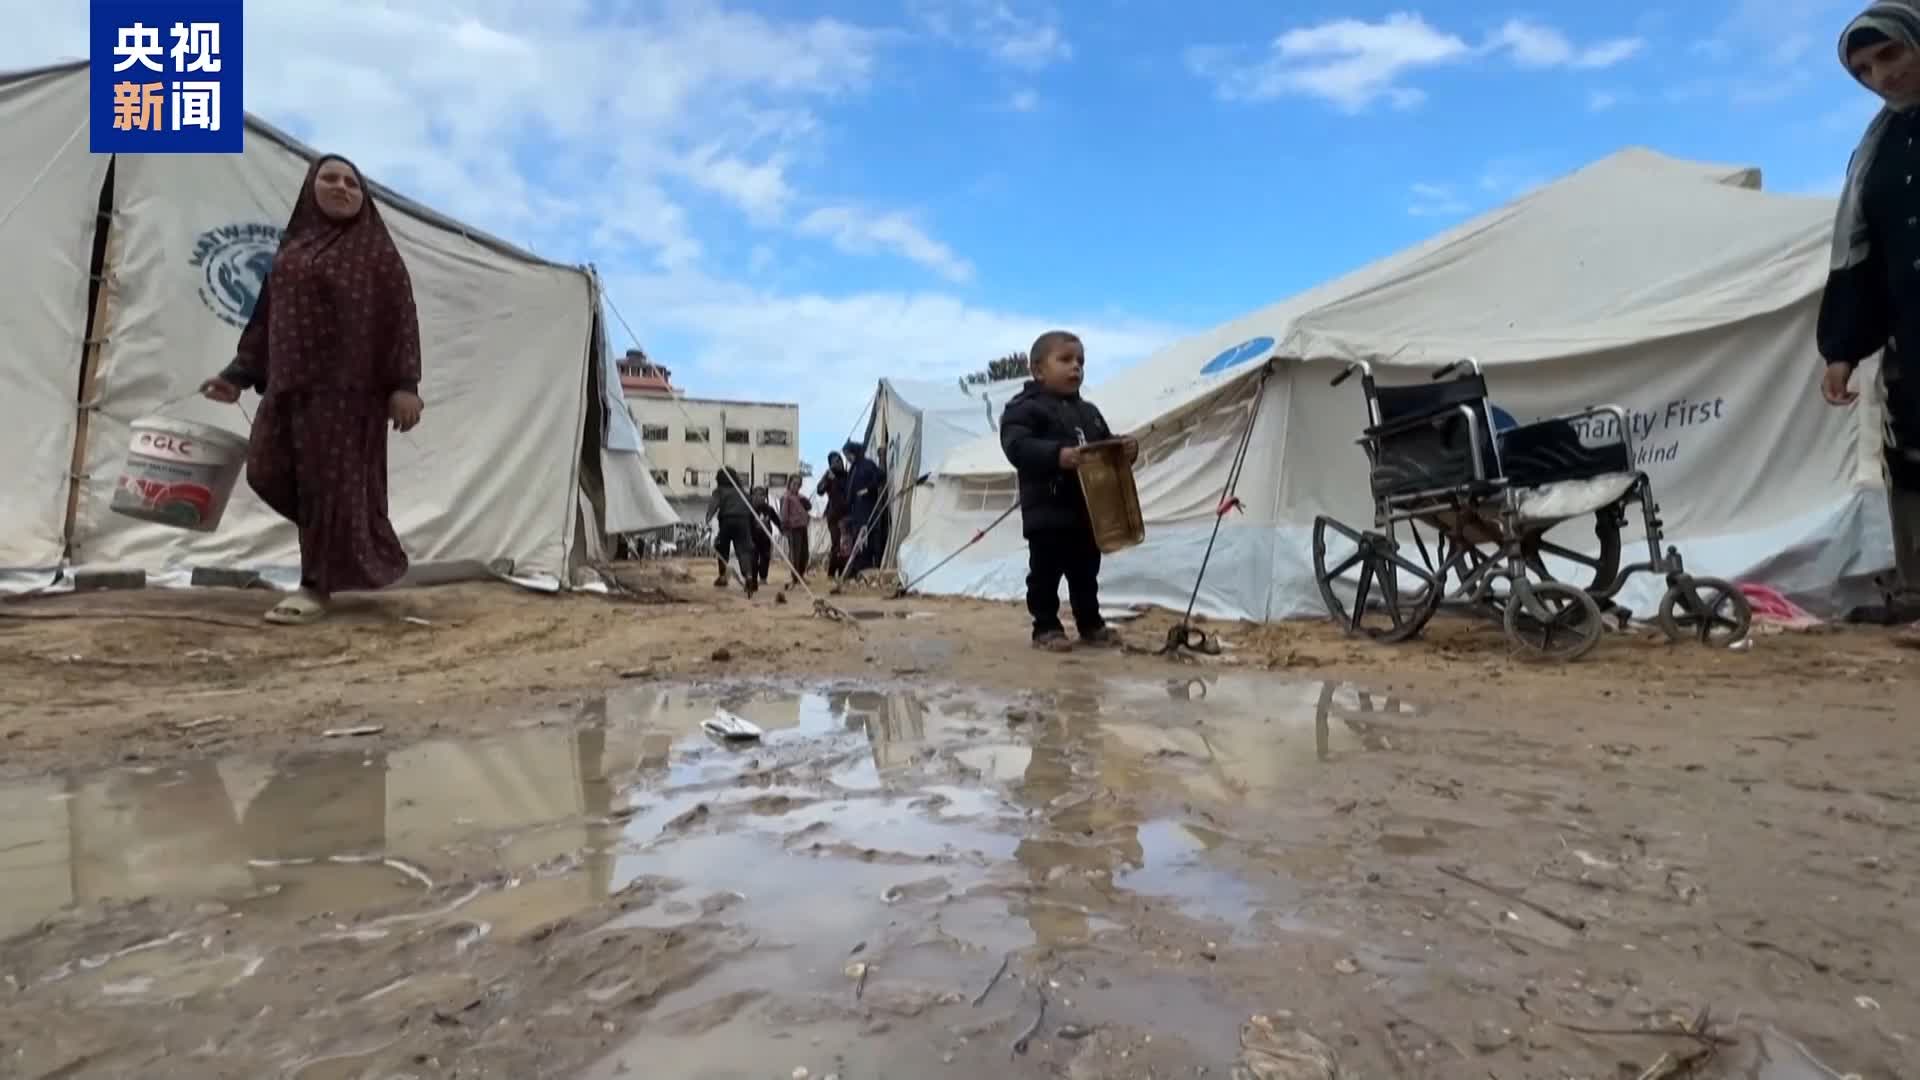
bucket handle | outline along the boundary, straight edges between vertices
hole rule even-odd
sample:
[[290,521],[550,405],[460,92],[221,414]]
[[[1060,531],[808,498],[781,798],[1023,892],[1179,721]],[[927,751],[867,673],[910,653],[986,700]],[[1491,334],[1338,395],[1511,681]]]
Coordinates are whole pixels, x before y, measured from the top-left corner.
[[[198,386],[195,389],[164,401],[148,415],[157,417],[163,415],[168,410],[179,404],[202,396]],[[233,404],[242,414],[250,430],[253,420],[252,416],[240,401],[236,400]]]
[[[197,387],[191,391],[168,400],[156,407],[151,415],[158,416],[176,405],[201,396],[200,389]],[[253,424],[253,416],[246,408],[242,401],[236,400],[232,404],[240,411],[250,431]],[[409,432],[401,432],[402,437],[407,439],[410,445],[418,449],[417,443],[414,443]]]

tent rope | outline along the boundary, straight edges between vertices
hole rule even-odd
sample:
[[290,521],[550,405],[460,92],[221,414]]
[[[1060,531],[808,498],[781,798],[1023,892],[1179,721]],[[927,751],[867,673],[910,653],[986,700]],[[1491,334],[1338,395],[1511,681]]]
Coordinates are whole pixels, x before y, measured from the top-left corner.
[[1262,372],[1256,385],[1250,414],[1230,469],[1224,490],[1216,509],[1212,530],[1181,622],[1169,630],[1165,643],[1158,653],[1165,655],[1183,648],[1216,656],[1220,650],[1219,643],[1209,635],[1192,627],[1192,617],[1199,592],[1225,516],[1232,511],[1244,512],[1244,505],[1236,494],[1261,406],[1264,400],[1264,388],[1273,368],[1270,361]]
[[1,229],[27,201],[67,150],[87,127],[88,118],[83,116],[81,121],[67,138],[35,175],[25,188],[0,217]]
[[[813,616],[843,623],[858,629],[858,623],[845,612],[816,594],[796,570],[772,529],[757,512],[753,515],[754,525],[770,539],[772,552],[789,572],[793,583],[798,584],[811,602]],[[700,443],[717,467],[718,474],[744,499],[749,499],[749,494],[740,487],[733,471],[712,448],[712,443]],[[642,347],[638,336],[603,288],[599,293],[636,347]],[[697,419],[677,400],[668,394],[668,399],[688,422]],[[746,588],[746,584],[737,569],[729,568],[729,573]],[[735,563],[740,561],[736,551]]]
[[913,588],[944,567],[981,540],[1011,516],[1020,507],[1017,498],[995,520],[983,528],[976,531],[966,543],[942,559],[932,567],[908,582],[902,584],[894,594],[894,598],[904,597],[910,594]]

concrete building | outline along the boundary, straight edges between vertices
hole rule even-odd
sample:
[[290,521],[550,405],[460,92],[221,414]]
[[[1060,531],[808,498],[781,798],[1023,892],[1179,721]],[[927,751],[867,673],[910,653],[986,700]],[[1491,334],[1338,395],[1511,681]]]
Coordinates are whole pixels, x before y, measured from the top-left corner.
[[620,362],[621,380],[630,410],[639,425],[656,482],[685,521],[701,522],[722,462],[758,483],[777,491],[795,472],[807,477],[812,471],[799,458],[799,412],[797,404],[730,400],[690,397],[671,384],[671,372],[634,348]]

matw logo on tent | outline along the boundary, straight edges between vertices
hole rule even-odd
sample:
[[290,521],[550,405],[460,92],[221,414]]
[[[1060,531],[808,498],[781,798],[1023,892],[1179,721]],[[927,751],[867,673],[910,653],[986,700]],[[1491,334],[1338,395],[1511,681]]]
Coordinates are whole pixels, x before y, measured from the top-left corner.
[[283,231],[279,226],[257,223],[236,223],[209,229],[198,236],[188,265],[199,271],[202,280],[198,288],[200,298],[209,311],[230,325],[243,329],[253,314],[276,255]]

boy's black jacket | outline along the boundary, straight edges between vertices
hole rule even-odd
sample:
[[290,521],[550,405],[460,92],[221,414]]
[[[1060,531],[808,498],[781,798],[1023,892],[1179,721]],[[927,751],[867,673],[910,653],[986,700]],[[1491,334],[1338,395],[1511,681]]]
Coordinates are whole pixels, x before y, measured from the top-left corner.
[[1043,389],[1037,381],[1029,381],[1004,407],[999,426],[1001,446],[1017,474],[1023,532],[1028,535],[1051,530],[1092,528],[1080,487],[1072,473],[1060,468],[1058,458],[1061,448],[1112,438],[1111,432],[1099,409],[1079,395],[1062,396]]

